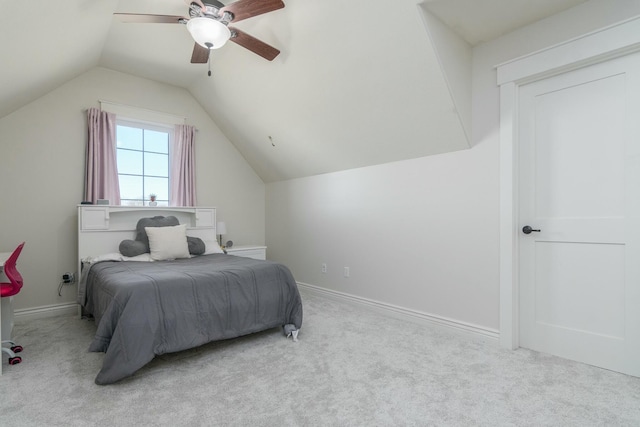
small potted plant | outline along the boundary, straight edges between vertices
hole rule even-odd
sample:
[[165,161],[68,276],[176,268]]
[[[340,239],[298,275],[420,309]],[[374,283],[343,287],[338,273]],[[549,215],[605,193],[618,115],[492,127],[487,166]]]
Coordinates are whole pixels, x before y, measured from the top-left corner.
[[157,195],[155,193],[151,193],[149,196],[150,202],[149,201],[149,206],[156,206],[157,204],[156,199]]

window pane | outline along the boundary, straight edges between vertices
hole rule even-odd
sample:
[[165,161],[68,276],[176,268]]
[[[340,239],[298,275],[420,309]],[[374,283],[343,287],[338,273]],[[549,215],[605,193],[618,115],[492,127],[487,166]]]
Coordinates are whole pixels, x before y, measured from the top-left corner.
[[146,198],[148,201],[149,194],[153,193],[156,194],[158,202],[168,200],[168,178],[164,178],[144,177],[144,189],[146,194]]
[[143,130],[138,128],[134,128],[126,126],[117,125],[117,148],[126,148],[139,150],[143,150],[142,141]]
[[121,198],[121,205],[138,206],[147,205],[149,201],[149,196],[152,192],[157,195],[156,200],[159,206],[169,206],[169,160],[170,138],[173,133],[172,129],[159,126],[124,122],[117,123],[117,158]]
[[159,153],[163,153],[168,154],[168,150],[169,134],[166,132],[155,131],[146,129],[144,131],[144,150]]
[[117,166],[119,174],[128,174],[141,175],[143,174],[142,163],[142,152],[138,151],[132,151],[128,150],[118,149],[117,152]]
[[144,175],[158,176],[163,177],[168,177],[168,154],[159,154],[144,152]]
[[120,195],[122,199],[137,199],[144,200],[143,193],[143,177],[139,176],[119,175]]

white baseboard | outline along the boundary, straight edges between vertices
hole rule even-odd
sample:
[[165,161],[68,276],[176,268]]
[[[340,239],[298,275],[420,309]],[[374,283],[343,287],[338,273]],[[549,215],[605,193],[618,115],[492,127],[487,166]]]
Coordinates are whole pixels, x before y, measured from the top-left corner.
[[78,308],[79,307],[77,303],[61,303],[63,304],[58,304],[25,309],[16,309],[14,312],[14,318],[17,320],[28,320],[52,317],[63,315],[76,315],[79,313]]
[[470,334],[483,339],[489,339],[498,343],[499,339],[499,331],[492,329],[460,321],[422,312],[345,293],[301,282],[297,282],[302,293],[307,292],[320,296],[343,302],[354,303],[365,306],[383,314],[389,315],[396,318],[430,326],[436,326],[443,327],[449,330]]
[[[499,337],[499,331],[460,321],[418,311],[398,306],[329,289],[301,282],[296,282],[302,291],[343,302],[362,305],[383,314],[397,318],[431,326],[438,326],[459,332],[469,333],[473,335],[494,340],[498,343]],[[30,320],[65,315],[77,315],[79,311],[77,302],[60,304],[15,310],[14,315],[16,320]]]

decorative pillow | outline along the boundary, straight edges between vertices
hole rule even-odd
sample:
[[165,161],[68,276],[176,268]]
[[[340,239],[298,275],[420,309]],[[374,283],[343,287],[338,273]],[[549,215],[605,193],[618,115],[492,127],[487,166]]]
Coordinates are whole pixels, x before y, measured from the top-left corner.
[[145,245],[145,252],[150,252],[150,248],[149,241],[147,234],[145,230],[146,227],[160,227],[175,226],[179,225],[179,220],[174,216],[157,216],[149,218],[141,218],[138,222],[136,228],[136,236],[135,240],[141,242]]
[[134,257],[143,254],[148,253],[148,250],[144,243],[140,241],[128,240],[123,240],[119,246],[119,250],[122,255],[128,257]]
[[144,227],[148,237],[151,256],[152,260],[167,260],[181,258],[188,258],[190,257],[186,235],[186,225],[156,227]]
[[195,237],[187,236],[187,240],[189,252],[192,255],[201,255],[205,252],[206,248],[205,243],[202,239]]
[[204,255],[219,253],[224,253],[224,252],[218,243],[218,242],[214,240],[215,241],[206,241],[204,242],[206,249],[204,252]]

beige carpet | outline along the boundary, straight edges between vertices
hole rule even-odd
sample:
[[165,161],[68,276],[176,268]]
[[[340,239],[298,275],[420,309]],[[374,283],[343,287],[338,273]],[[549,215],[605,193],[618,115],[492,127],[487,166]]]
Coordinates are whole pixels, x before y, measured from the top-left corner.
[[511,351],[499,349],[497,344],[386,317],[358,306],[353,306],[303,293],[305,317],[298,344],[284,338],[279,329],[157,358],[131,378],[112,385],[99,387],[93,383],[103,355],[86,352],[95,324],[69,316],[18,322],[13,336],[25,347],[22,364],[7,367],[4,355],[4,374],[0,380],[0,426],[228,426],[401,426],[410,425],[458,426],[475,425],[498,426],[640,426],[640,379],[525,350]]

